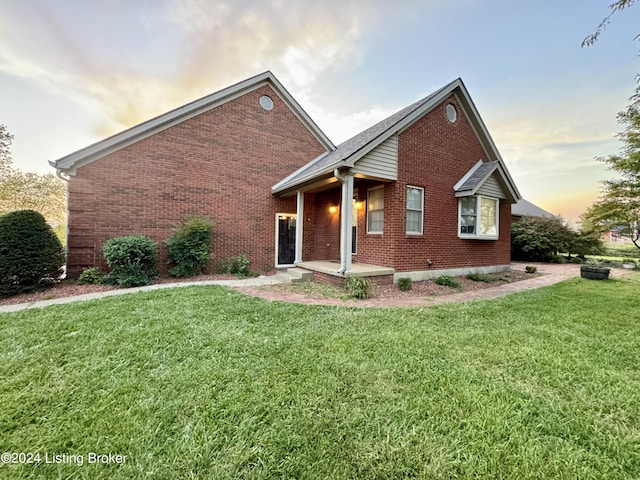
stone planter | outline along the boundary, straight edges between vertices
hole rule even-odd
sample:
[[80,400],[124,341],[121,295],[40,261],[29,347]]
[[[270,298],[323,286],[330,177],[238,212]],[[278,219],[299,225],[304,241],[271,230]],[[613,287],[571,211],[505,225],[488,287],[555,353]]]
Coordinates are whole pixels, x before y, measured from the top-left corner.
[[609,268],[594,266],[586,265],[582,265],[580,270],[581,272],[581,277],[583,278],[595,280],[604,280],[608,279],[610,271]]

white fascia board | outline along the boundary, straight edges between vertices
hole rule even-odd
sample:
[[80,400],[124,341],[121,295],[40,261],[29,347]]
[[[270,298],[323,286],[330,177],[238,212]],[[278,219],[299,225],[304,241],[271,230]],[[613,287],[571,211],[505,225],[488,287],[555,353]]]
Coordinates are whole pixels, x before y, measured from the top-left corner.
[[171,127],[264,86],[269,85],[327,150],[336,149],[333,144],[293,98],[271,72],[268,71],[175,109],[169,112],[137,125],[57,160],[48,162],[60,171],[75,171],[75,169],[157,133]]
[[400,133],[405,130],[449,96],[461,83],[461,79],[456,79],[444,88],[436,95],[430,99],[421,106],[372,140],[345,160],[345,165],[351,167],[359,160],[392,136]]
[[293,189],[298,186],[308,182],[313,179],[332,172],[337,168],[343,166],[343,162],[341,161],[330,165],[320,170],[295,180],[294,182],[288,184],[288,178],[293,177],[296,172],[277,184],[271,188],[272,194],[276,194],[284,192]]
[[[516,201],[522,198],[512,178],[500,153],[469,94],[463,82],[459,79],[460,92],[463,98],[457,96],[458,101],[462,104],[461,99],[464,103],[463,112],[466,116],[476,135],[481,141],[481,143],[490,160],[494,159],[498,161],[501,167],[501,173],[505,179],[506,184]],[[468,115],[467,109],[471,111],[472,118]],[[487,152],[487,147],[491,151]]]
[[454,191],[457,191],[475,172],[484,162],[480,159],[453,187]]
[[[291,181],[292,177],[293,178],[301,172],[309,167],[309,165],[317,161],[323,157],[329,154],[331,152],[324,152],[315,158],[311,161],[301,167],[271,187],[272,192],[276,191],[280,188],[284,186]],[[306,177],[310,176],[314,175],[307,175]],[[295,184],[300,183],[296,181]]]

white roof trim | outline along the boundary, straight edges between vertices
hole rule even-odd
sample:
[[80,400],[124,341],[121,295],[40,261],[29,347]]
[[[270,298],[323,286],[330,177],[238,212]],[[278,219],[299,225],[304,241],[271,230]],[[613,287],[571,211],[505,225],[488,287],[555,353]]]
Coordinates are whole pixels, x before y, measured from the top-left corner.
[[484,162],[480,159],[453,187],[454,191],[457,191],[475,172]]
[[[355,163],[393,135],[400,133],[408,128],[452,94],[455,94],[467,118],[487,155],[489,161],[495,160],[499,162],[501,169],[501,174],[510,192],[516,201],[522,197],[508,171],[504,162],[465,86],[462,79],[458,78],[444,87],[424,104],[378,136],[346,158],[332,165],[331,170],[342,166],[353,167]],[[288,179],[295,176],[292,174],[272,188],[272,193],[279,193],[289,190],[293,190],[298,186],[307,182],[315,176],[323,174],[324,170],[298,179],[294,184],[286,185]]]
[[457,197],[462,197],[476,195],[478,191],[491,176],[498,172],[512,199],[516,202],[521,198],[517,196],[517,192],[514,185],[509,182],[509,178],[499,162],[494,167],[490,169],[476,185],[472,190],[457,191],[465,182],[480,166],[483,162],[481,161],[475,165],[454,187],[455,195]]
[[329,151],[335,150],[335,146],[308,115],[271,72],[267,71],[166,113],[137,125],[89,146],[49,163],[59,171],[75,174],[75,169],[180,123],[266,85],[271,87],[322,145]]

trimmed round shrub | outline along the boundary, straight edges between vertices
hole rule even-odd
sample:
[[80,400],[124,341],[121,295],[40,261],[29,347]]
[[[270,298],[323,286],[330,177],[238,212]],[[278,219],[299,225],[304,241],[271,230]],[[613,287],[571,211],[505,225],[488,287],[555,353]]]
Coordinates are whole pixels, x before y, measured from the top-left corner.
[[64,250],[59,240],[40,213],[30,210],[22,210],[8,213],[0,218],[0,296],[5,296],[30,291],[42,286],[44,280],[56,280],[62,275],[65,258]]
[[130,235],[110,239],[103,245],[103,255],[111,270],[108,278],[110,282],[126,288],[131,287],[153,284],[158,276],[156,268],[157,256],[157,244],[148,237],[143,235]]
[[211,242],[213,226],[211,221],[204,217],[193,217],[186,220],[185,224],[175,229],[171,237],[166,242],[171,263],[175,265],[169,269],[169,274],[178,277],[188,277],[203,273],[212,257],[212,251]]

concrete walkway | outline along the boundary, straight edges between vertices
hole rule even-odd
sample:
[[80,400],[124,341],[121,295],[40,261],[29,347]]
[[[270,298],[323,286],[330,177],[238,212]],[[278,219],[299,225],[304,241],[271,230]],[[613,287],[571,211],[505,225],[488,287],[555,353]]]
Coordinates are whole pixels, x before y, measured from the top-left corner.
[[52,305],[66,304],[74,302],[98,299],[108,297],[169,288],[186,287],[190,286],[217,285],[235,288],[248,287],[258,287],[283,283],[283,279],[276,275],[234,280],[215,280],[195,282],[183,282],[156,284],[147,286],[124,289],[111,290],[86,294],[70,297],[66,297],[20,304],[0,305],[0,313],[19,311],[32,308],[40,308]]
[[[399,298],[383,298],[363,300],[343,300],[335,298],[313,299],[303,295],[287,292],[279,292],[261,289],[262,286],[280,284],[284,283],[284,279],[278,275],[257,277],[239,280],[219,280],[157,284],[148,286],[98,292],[83,295],[26,303],[0,306],[0,313],[18,311],[22,310],[103,298],[113,296],[170,288],[185,287],[197,285],[217,285],[235,288],[248,294],[272,301],[286,301],[295,303],[367,307],[412,307],[497,298],[509,294],[543,287],[580,275],[580,266],[571,264],[556,264],[513,262],[511,268],[524,271],[527,265],[537,266],[538,272],[545,274],[530,279],[490,288],[428,298],[419,297]],[[630,273],[622,270],[611,269],[611,277],[618,278]]]

